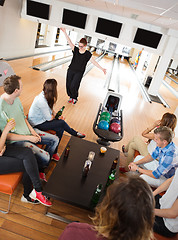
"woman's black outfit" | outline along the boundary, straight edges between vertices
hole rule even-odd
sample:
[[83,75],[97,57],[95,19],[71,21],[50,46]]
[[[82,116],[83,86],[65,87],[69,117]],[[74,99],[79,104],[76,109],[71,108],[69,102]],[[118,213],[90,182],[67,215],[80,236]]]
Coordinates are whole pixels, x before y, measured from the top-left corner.
[[85,71],[86,66],[92,55],[87,49],[84,53],[81,53],[79,52],[79,48],[75,46],[73,52],[73,57],[70,65],[69,66],[67,73],[66,86],[67,93],[70,98],[77,100],[78,96],[78,92],[83,75]]

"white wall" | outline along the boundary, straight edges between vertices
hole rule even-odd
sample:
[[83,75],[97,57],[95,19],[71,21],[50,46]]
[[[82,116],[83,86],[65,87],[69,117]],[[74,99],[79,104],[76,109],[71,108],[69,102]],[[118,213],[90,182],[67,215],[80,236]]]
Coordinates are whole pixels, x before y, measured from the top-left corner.
[[[109,42],[117,43],[128,46],[134,48],[141,49],[143,46],[133,43],[133,39],[136,31],[138,27],[164,34],[158,47],[158,49],[154,49],[146,47],[144,47],[145,51],[157,54],[158,55],[162,55],[167,41],[168,35],[177,34],[178,38],[178,31],[174,31],[149,24],[144,23],[131,19],[126,18],[119,16],[113,15],[108,13],[86,8],[56,0],[36,0],[51,5],[50,20],[45,20],[39,19],[26,15],[26,0],[6,0],[4,6],[0,8],[0,56],[6,58],[11,57],[22,56],[34,53],[35,49],[34,50],[35,44],[38,21],[56,27],[62,26],[62,13],[64,7],[75,11],[82,12],[88,14],[86,26],[85,30],[63,25],[65,27],[70,30],[73,30],[79,33],[78,37],[86,34],[93,37],[98,38],[105,40],[107,39],[106,44]],[[96,33],[95,32],[96,25],[98,16],[116,21],[123,23],[119,39],[111,37]],[[178,59],[178,51],[175,51],[173,58]],[[13,38],[13,44],[11,43]]]
[[37,23],[21,18],[20,17],[21,8],[22,0],[6,0],[3,7],[1,5],[0,10],[0,57],[8,58],[10,57],[26,55],[31,54],[34,52],[35,43],[37,30]]

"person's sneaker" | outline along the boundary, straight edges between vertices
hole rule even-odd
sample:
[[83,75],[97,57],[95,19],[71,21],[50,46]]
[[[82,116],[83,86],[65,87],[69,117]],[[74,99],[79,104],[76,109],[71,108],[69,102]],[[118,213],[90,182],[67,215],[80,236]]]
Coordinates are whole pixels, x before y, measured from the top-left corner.
[[126,167],[120,166],[119,165],[119,170],[121,173],[125,173],[129,171],[124,168]]
[[86,135],[79,132],[77,132],[77,137],[80,138],[85,138]]
[[54,154],[53,153],[52,159],[56,161],[59,161],[60,157],[59,157],[58,153]]
[[21,202],[34,204],[38,204],[41,203],[37,200],[35,200],[28,196],[29,197],[24,197],[26,196],[22,195],[21,200]]
[[46,182],[47,182],[46,176],[45,173],[41,172],[39,172],[39,175],[40,179]]
[[125,145],[122,146],[122,151],[127,158],[128,154],[128,153],[125,148]]
[[43,194],[42,196],[42,192],[38,192],[34,189],[33,189],[29,196],[33,199],[36,200],[37,200],[42,204],[49,207],[53,205],[52,204]]
[[73,105],[77,103],[77,100],[75,99],[73,99],[72,102]]
[[68,103],[72,103],[73,101],[73,99],[71,98],[69,98]]

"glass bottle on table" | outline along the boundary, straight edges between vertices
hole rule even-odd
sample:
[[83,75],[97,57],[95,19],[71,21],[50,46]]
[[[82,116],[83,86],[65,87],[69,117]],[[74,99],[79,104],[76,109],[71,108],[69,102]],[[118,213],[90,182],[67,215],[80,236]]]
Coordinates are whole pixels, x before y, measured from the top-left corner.
[[70,151],[70,145],[68,145],[65,150],[64,154],[64,158],[67,159]]
[[82,177],[87,177],[87,175],[90,169],[89,164],[88,162],[87,164],[84,168],[83,170]]
[[103,186],[102,184],[98,184],[93,194],[90,204],[90,206],[94,208],[94,206],[95,208],[98,203],[101,195],[101,193]]
[[118,155],[115,160],[113,162],[111,168],[110,173],[115,169],[116,169],[119,159]]
[[115,169],[113,170],[112,170],[111,174],[109,176],[106,184],[106,188],[114,182],[116,173],[116,169]]
[[61,116],[62,116],[63,111],[65,107],[64,105],[57,113],[55,116],[55,119],[57,119]]
[[88,159],[87,159],[84,164],[83,170],[82,177],[86,177],[91,167],[92,163],[92,161]]

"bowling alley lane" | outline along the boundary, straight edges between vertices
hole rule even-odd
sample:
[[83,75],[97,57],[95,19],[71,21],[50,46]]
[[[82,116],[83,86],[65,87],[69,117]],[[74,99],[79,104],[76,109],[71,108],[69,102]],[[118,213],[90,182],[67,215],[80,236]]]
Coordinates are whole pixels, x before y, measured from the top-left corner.
[[[29,58],[26,58],[9,61],[9,63],[13,68],[16,74],[20,75],[22,78],[23,86],[23,90],[20,98],[23,104],[25,114],[27,114],[34,97],[41,92],[43,83],[48,78],[55,78],[58,82],[58,100],[55,107],[56,111],[64,105],[65,105],[64,116],[68,124],[75,129],[86,134],[86,139],[94,142],[98,139],[92,129],[95,118],[99,108],[99,104],[103,102],[107,93],[105,86],[107,75],[105,76],[102,71],[95,67],[91,69],[91,70],[82,80],[79,92],[79,100],[76,105],[74,105],[67,103],[68,98],[65,87],[66,79],[66,73],[69,63],[64,64],[60,67],[57,67],[46,72],[37,71],[29,68],[30,64],[33,60],[33,56]],[[175,111],[177,99],[171,93],[171,99],[169,103],[171,109],[165,109],[162,104],[154,103],[150,104],[144,100],[141,94],[137,83],[135,80],[135,74],[131,69],[127,61],[125,59],[119,62],[118,67],[114,69],[114,70],[118,77],[120,93],[123,97],[121,108],[123,111],[123,128],[124,132],[122,141],[111,143],[111,146],[120,150],[122,145],[127,143],[134,135],[140,135],[144,128],[151,124],[155,120],[160,118],[166,111],[173,112]],[[102,66],[106,68],[108,72],[111,67],[113,59],[106,56],[98,63]],[[161,95],[167,94],[165,86],[161,91]],[[1,88],[0,92],[3,92]],[[175,140],[176,143],[177,138]]]

